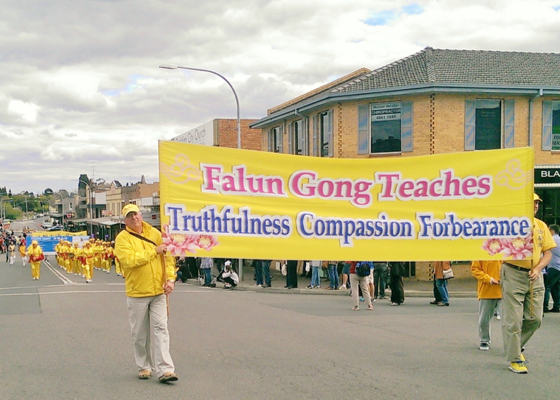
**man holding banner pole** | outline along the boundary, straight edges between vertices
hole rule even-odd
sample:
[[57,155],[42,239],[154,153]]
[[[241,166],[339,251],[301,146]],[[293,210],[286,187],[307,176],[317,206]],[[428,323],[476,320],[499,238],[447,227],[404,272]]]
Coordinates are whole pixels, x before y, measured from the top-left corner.
[[170,343],[168,327],[168,313],[167,296],[174,290],[175,275],[174,260],[170,253],[166,253],[166,246],[163,242],[161,232],[143,221],[139,208],[134,204],[128,204],[123,208],[122,213],[126,229],[120,232],[115,241],[115,253],[119,260],[124,272],[130,326],[134,343],[135,359],[139,371],[138,378],[143,379],[149,379],[153,368],[159,381],[163,383],[177,381],[178,378],[174,371],[174,365],[169,351]]
[[[528,373],[525,357],[522,353],[524,346],[540,326],[542,321],[542,313],[544,297],[544,284],[542,269],[547,266],[552,256],[551,249],[557,247],[548,228],[544,222],[534,217],[533,230],[533,251],[531,260],[509,260],[503,263],[500,282],[502,287],[503,305],[502,332],[506,357],[510,364],[509,368],[513,373],[524,374]],[[536,215],[541,200],[538,195],[534,193],[534,214]]]

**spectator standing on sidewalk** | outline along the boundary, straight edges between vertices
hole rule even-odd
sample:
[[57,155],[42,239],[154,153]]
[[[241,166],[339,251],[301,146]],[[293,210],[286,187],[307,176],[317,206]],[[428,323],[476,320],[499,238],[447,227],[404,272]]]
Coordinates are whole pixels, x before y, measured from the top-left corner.
[[405,297],[404,291],[403,276],[405,273],[405,268],[402,262],[389,262],[390,273],[391,303],[392,306],[397,306],[401,305],[404,301]]
[[289,289],[296,288],[298,287],[297,278],[297,271],[298,261],[296,260],[283,260],[286,265],[287,269],[286,280],[286,284],[285,288]]
[[360,262],[352,261],[350,265],[350,279],[352,291],[353,308],[351,309],[354,311],[359,311],[359,287],[361,288],[363,296],[367,304],[369,310],[373,310],[373,306],[367,283],[367,276],[358,276],[357,268]]
[[326,288],[329,290],[338,290],[339,286],[339,282],[337,266],[338,261],[327,261],[328,265],[328,275],[329,273],[330,282],[329,287]]
[[319,270],[321,267],[317,261],[308,261],[305,263],[309,263],[311,264],[310,268],[311,266],[312,275],[310,285],[306,288],[311,289],[316,288],[320,288],[320,285]]
[[388,270],[388,266],[387,262],[382,262],[374,261],[374,299],[385,299],[386,278]]
[[257,287],[263,287],[263,269],[262,260],[258,259],[254,259],[252,262],[252,266],[253,266],[255,272],[256,284]]
[[449,306],[449,302],[448,285],[447,280],[443,276],[443,271],[451,268],[451,265],[449,261],[434,261],[433,266],[434,264],[434,272],[436,283],[437,288],[441,297],[441,301],[437,302],[437,306]]
[[[547,278],[545,282],[545,290],[543,312],[549,312],[560,313],[560,238],[558,234],[560,233],[560,226],[554,224],[549,227],[553,239],[557,246],[556,248],[551,249],[552,257],[547,267]],[[552,310],[548,308],[549,304],[549,299],[552,294],[553,304]]]
[[270,268],[271,260],[261,260],[262,262],[263,288],[270,287],[271,287],[271,279]]
[[502,295],[500,284],[500,278],[501,262],[498,260],[493,260],[489,261],[473,261],[471,265],[471,273],[477,280],[477,294],[479,302],[479,318],[478,322],[479,340],[479,349],[485,351],[490,350],[491,334],[490,322],[496,309],[499,311]]
[[345,290],[350,287],[349,277],[350,265],[350,261],[344,261],[341,275],[342,277],[342,285],[338,288],[341,290]]
[[201,259],[201,263],[200,267],[204,277],[204,283],[202,286],[206,287],[210,287],[211,285],[212,278],[211,271],[213,265],[213,261],[212,258],[208,257],[204,257]]

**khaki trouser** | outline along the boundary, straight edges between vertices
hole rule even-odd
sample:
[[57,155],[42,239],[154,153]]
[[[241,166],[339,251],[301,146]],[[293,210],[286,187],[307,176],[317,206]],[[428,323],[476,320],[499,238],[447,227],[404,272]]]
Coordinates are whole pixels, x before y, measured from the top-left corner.
[[366,303],[368,307],[372,306],[371,297],[369,290],[367,281],[367,277],[360,277],[355,273],[350,275],[350,280],[352,292],[353,307],[359,307],[359,291],[358,286],[362,287],[362,294]]
[[530,280],[528,276],[529,270],[518,270],[504,264],[501,269],[502,307],[503,312],[502,319],[502,329],[504,348],[507,360],[511,362],[520,360],[521,356],[521,349],[540,326],[542,321],[542,312],[544,297],[544,286],[542,272],[539,276],[537,280],[532,283],[532,291]]
[[132,336],[134,344],[135,360],[139,371],[144,370],[150,370],[154,369],[158,378],[167,372],[174,372],[174,365],[169,350],[170,344],[169,333],[167,323],[167,313],[166,296],[163,294],[158,296],[137,298],[131,297],[127,297],[127,303]]

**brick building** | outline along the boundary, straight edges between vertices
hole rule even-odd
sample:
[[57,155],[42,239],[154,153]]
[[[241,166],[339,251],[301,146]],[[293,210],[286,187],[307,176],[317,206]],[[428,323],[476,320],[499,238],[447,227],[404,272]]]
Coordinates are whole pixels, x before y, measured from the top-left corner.
[[[268,111],[268,115],[250,126],[261,130],[263,149],[268,151],[324,157],[401,157],[530,146],[535,150],[535,189],[543,199],[543,206],[539,216],[548,223],[560,223],[560,97],[560,54],[461,50],[445,50],[428,48],[375,70],[361,69]],[[425,267],[417,269],[417,276],[425,273]]]

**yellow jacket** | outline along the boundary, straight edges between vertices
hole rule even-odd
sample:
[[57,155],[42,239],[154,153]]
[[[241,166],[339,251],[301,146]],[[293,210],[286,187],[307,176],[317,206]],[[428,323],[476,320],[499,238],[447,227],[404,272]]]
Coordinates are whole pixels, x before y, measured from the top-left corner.
[[[27,255],[31,256],[35,256],[35,257],[40,255],[44,253],[39,245],[38,246],[34,248],[33,245],[30,245],[27,250]],[[30,262],[36,263],[40,263],[40,261],[31,261],[31,259],[30,258]]]
[[[115,241],[115,253],[119,260],[124,272],[126,295],[130,297],[147,297],[159,295],[164,293],[163,288],[164,282],[163,275],[162,256],[156,253],[154,245],[138,238],[129,233],[131,229],[127,228],[119,233]],[[158,245],[162,244],[162,237],[160,232],[145,222],[143,222],[143,228],[141,236],[145,237]],[[175,281],[176,277],[174,269],[175,265],[174,259],[169,252],[165,257],[166,269],[166,281]]]
[[501,299],[502,297],[501,285],[497,284],[490,284],[491,277],[500,282],[500,273],[502,262],[497,260],[493,260],[491,261],[473,261],[471,265],[471,272],[478,282],[477,287],[478,299]]

